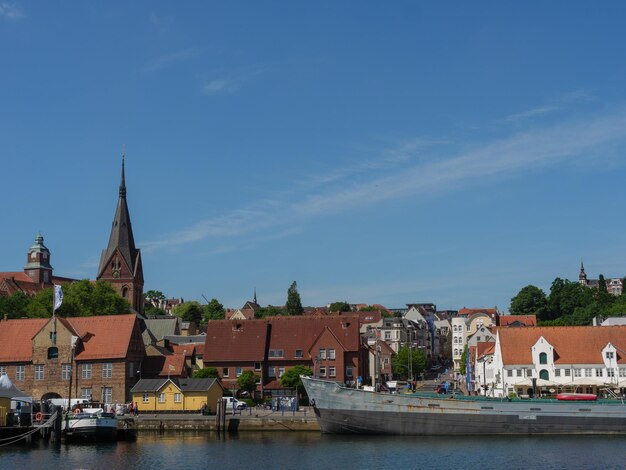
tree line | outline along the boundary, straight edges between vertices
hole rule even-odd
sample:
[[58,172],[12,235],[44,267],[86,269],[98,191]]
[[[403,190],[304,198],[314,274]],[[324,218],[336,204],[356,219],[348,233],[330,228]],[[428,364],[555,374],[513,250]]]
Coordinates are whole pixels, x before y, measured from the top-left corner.
[[[594,317],[608,318],[609,317],[626,316],[626,295],[623,290],[621,295],[616,296],[608,292],[606,282],[603,275],[599,275],[598,287],[591,287],[565,279],[557,278],[552,282],[548,296],[542,289],[533,285],[524,286],[512,299],[509,311],[513,315],[523,315],[536,314],[539,326],[565,326],[590,325]],[[626,288],[626,284],[622,285]]]

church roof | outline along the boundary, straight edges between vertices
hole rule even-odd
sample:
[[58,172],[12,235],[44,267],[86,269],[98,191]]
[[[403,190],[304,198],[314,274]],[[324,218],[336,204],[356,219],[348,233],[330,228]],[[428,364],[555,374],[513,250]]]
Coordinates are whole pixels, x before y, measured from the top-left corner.
[[126,199],[124,160],[122,160],[122,172],[119,190],[119,197],[110,235],[107,249],[103,250],[98,271],[98,278],[102,275],[105,268],[115,250],[119,251],[131,272],[136,273],[136,263],[139,253],[135,245],[129,212]]

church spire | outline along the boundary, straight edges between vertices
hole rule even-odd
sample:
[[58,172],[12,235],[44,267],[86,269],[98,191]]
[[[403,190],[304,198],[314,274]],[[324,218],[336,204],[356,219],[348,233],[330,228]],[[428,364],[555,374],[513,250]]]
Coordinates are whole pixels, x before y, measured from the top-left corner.
[[121,180],[119,190],[119,197],[121,198],[125,198],[126,196],[125,174],[125,147],[123,148],[122,157],[122,165]]

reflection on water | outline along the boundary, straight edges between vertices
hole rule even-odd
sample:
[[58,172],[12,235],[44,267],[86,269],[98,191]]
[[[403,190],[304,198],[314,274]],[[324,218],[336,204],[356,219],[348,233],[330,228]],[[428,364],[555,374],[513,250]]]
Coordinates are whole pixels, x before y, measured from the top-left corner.
[[581,437],[423,437],[339,436],[321,434],[317,432],[251,432],[222,436],[215,433],[170,432],[162,434],[142,432],[136,442],[97,444],[50,445],[41,441],[31,446],[0,447],[0,468],[29,470],[64,469],[174,469],[219,468],[234,469],[247,468],[314,469],[355,468],[374,469],[453,468],[457,469],[476,468],[482,469],[523,468],[561,469],[569,468],[602,469],[623,468],[626,457],[626,438],[606,436]]

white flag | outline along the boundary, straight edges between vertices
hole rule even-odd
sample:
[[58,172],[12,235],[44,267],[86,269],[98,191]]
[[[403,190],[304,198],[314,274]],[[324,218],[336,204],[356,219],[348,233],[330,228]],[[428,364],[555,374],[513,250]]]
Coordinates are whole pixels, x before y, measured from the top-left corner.
[[62,289],[60,285],[54,285],[54,304],[53,311],[55,311],[61,306],[63,299],[63,294]]

